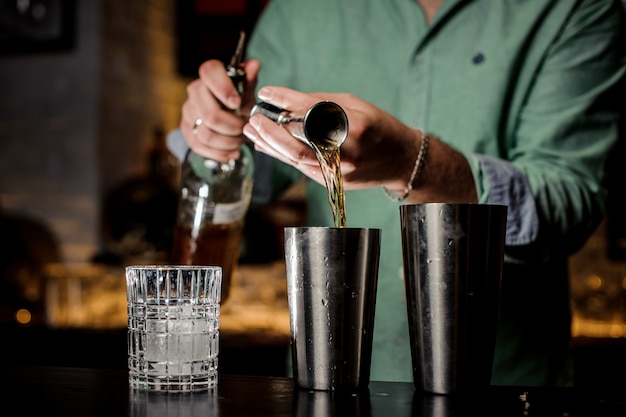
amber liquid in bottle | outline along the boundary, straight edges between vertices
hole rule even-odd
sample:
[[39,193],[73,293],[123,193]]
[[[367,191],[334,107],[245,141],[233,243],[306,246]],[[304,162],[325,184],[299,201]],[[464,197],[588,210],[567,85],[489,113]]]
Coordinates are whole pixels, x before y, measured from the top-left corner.
[[221,302],[225,301],[229,295],[232,273],[237,264],[240,252],[240,246],[242,238],[244,222],[238,221],[234,223],[222,224],[204,224],[195,237],[190,227],[178,225],[174,231],[174,241],[177,242],[173,249],[172,258],[173,263],[184,265],[218,265],[222,267],[222,287]]

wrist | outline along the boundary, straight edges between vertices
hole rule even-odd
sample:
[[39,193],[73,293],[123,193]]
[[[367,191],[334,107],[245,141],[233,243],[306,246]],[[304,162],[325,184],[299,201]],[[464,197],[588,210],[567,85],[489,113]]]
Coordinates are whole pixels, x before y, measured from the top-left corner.
[[418,150],[412,170],[404,188],[400,190],[391,190],[384,186],[382,188],[384,193],[391,201],[398,202],[404,201],[410,194],[413,189],[414,185],[419,178],[427,157],[430,136],[421,130],[417,130],[420,137],[420,141]]

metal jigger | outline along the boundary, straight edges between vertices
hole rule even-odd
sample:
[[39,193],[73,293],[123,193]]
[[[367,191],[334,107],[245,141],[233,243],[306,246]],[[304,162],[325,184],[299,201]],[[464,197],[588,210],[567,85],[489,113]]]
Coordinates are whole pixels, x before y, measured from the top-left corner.
[[348,119],[344,109],[335,103],[327,101],[321,101],[306,109],[299,111],[289,111],[265,102],[257,103],[252,109],[250,115],[260,114],[269,118],[289,131],[293,136],[309,145],[313,144],[324,150],[331,150],[340,147],[346,139],[348,131]]

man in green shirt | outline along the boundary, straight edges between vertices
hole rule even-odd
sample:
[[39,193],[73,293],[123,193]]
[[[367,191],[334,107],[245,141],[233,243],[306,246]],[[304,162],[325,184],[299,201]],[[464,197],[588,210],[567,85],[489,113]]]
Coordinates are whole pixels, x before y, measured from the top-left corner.
[[[618,138],[619,101],[626,63],[623,9],[618,0],[383,0],[272,0],[260,19],[249,45],[246,66],[249,88],[241,101],[218,60],[202,64],[199,79],[190,84],[179,127],[190,147],[204,156],[225,160],[237,155],[238,146],[247,138],[253,141],[258,152],[255,193],[264,202],[279,194],[302,175],[307,176],[308,224],[333,226],[333,220],[318,162],[312,150],[265,117],[240,118],[227,110],[240,106],[247,115],[257,98],[287,109],[301,108],[322,100],[335,101],[347,111],[350,131],[341,153],[348,227],[380,227],[383,231],[371,376],[372,380],[412,381],[412,373],[402,267],[402,256],[398,204],[402,203],[457,202],[503,204],[508,206],[506,249],[501,312],[492,377],[493,385],[565,385],[571,382],[569,355],[570,327],[567,257],[581,246],[603,217],[605,197],[603,184],[606,155]],[[418,175],[411,176],[426,133],[430,134],[423,165]],[[192,133],[195,119],[202,118],[204,123]]]

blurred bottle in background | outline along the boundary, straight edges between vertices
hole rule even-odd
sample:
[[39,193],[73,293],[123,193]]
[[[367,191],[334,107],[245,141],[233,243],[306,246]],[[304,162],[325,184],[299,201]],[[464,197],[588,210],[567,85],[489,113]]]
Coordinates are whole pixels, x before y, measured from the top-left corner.
[[164,130],[157,125],[153,130],[142,160],[142,168],[139,174],[130,176],[114,186],[105,195],[103,201],[101,226],[104,248],[91,259],[92,262],[119,265],[138,262],[162,263],[167,262],[172,244],[178,197],[176,184],[180,165],[166,147]]

